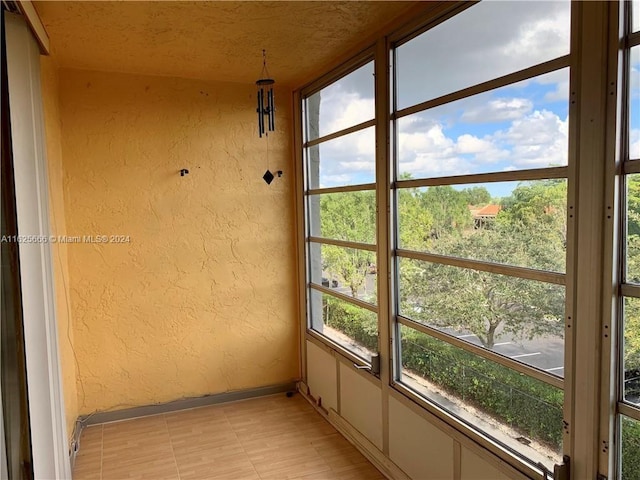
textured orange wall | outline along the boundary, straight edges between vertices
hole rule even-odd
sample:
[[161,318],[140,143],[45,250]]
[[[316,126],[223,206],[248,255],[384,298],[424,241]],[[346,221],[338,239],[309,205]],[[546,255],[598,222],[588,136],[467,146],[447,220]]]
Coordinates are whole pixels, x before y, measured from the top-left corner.
[[[286,172],[268,187],[261,178],[267,167],[267,140],[256,135],[255,86],[62,69],[60,80],[67,229],[69,235],[129,235],[130,243],[81,243],[68,245],[71,297],[81,387],[78,398],[80,413],[161,402],[187,397],[282,383],[298,378],[298,347],[296,307],[291,91],[277,90],[277,131],[269,136],[269,168]],[[182,178],[177,171],[187,167],[191,173]]]
[[[48,164],[50,224],[52,235],[64,235],[66,231],[66,222],[63,189],[63,169],[61,147],[61,132],[58,90],[59,86],[58,71],[51,57],[41,56],[41,75],[45,131],[47,143],[47,160]],[[52,254],[56,299],[56,308],[59,350],[64,398],[67,433],[71,439],[78,412],[76,377],[76,366],[73,352],[74,336],[70,304],[68,283],[69,275],[68,267],[67,244],[52,244]]]

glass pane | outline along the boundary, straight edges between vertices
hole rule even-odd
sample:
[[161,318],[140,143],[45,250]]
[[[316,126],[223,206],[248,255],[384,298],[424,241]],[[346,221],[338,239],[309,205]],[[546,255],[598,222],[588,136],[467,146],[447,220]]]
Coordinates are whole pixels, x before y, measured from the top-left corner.
[[327,337],[365,360],[370,361],[372,353],[378,350],[378,333],[377,314],[326,294],[310,289],[311,328]]
[[359,131],[307,148],[306,153],[308,164],[308,170],[309,188],[319,188],[362,184],[375,182],[375,131],[374,126],[366,129]]
[[545,180],[518,183],[509,182],[397,189],[399,236],[400,248],[558,272],[565,272],[566,250],[567,180]]
[[558,462],[561,455],[563,409],[563,394],[561,390],[500,365],[482,358],[405,326],[401,326],[401,338],[402,382],[457,416],[473,428],[485,432],[504,444],[524,454],[535,463],[541,462],[552,470],[553,464]]
[[636,32],[636,31],[640,30],[640,1],[638,0],[633,0],[632,5],[632,32]]
[[375,110],[374,99],[374,63],[372,61],[363,66],[307,98],[305,102],[305,114],[307,122],[307,129],[305,141],[309,141],[373,119]]
[[568,54],[570,50],[570,1],[556,2],[481,2],[413,39],[397,48],[398,109],[403,108],[477,84]]
[[626,197],[627,201],[627,213],[626,218],[627,226],[626,249],[626,281],[630,283],[640,283],[640,174],[631,174],[626,176],[626,181],[627,193]]
[[565,292],[563,286],[558,285],[403,258],[399,258],[399,306],[401,315],[430,326],[463,340],[560,377],[564,375],[564,314]]
[[630,86],[629,103],[629,127],[630,131],[629,136],[629,159],[640,159],[640,46],[636,46],[630,49]]
[[398,174],[400,179],[421,178],[527,169],[568,165],[568,101],[569,69],[564,69],[522,82],[460,100],[401,118],[397,121],[398,135]]
[[376,256],[375,252],[310,242],[309,247],[310,269],[312,282],[332,289],[338,292],[373,304],[377,304],[377,283]]
[[640,478],[640,422],[625,416],[621,416],[621,480],[636,480]]
[[623,395],[625,401],[635,404],[640,406],[640,299],[628,297],[624,299],[624,334],[623,357],[624,385]]
[[376,232],[376,204],[375,191],[358,191],[315,195],[308,195],[309,207],[308,218],[310,225],[310,236],[371,244],[375,244]]

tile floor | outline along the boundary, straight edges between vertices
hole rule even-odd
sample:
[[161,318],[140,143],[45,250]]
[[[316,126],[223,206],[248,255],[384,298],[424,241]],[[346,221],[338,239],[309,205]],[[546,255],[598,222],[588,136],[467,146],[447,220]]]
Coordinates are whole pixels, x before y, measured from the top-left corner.
[[384,476],[298,394],[289,399],[283,394],[107,424],[87,427],[83,432],[73,475],[74,480],[161,479],[189,480],[193,479],[258,480],[303,479],[312,480],[384,480]]

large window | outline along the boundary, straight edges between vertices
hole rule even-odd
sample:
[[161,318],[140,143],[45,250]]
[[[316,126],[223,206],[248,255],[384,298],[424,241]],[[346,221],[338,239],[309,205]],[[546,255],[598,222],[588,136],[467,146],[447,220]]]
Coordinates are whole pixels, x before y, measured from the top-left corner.
[[395,288],[397,328],[396,380],[419,397],[432,402],[529,461],[550,468],[561,461],[562,441],[567,226],[570,2],[481,2],[394,48],[394,178]]
[[[306,338],[325,343],[361,366],[380,352],[382,392],[409,398],[429,420],[437,417],[532,478],[553,471],[555,465],[572,463],[572,476],[595,478],[617,466],[620,479],[640,479],[640,60],[640,2],[558,2],[435,2],[418,27],[417,19],[379,39],[371,49],[301,91],[303,132],[300,153],[304,161]],[[624,42],[618,36],[619,8],[624,10]],[[611,374],[619,384],[614,416]],[[615,314],[619,316],[617,344],[611,334]],[[622,88],[617,88],[616,71],[622,67]],[[618,373],[608,358],[619,354]],[[622,207],[617,216],[614,198]]]
[[305,180],[307,271],[307,299],[309,326],[312,332],[326,339],[365,361],[369,361],[372,354],[378,351],[376,232],[376,183],[373,60],[367,59],[344,76],[307,95],[303,101]]
[[640,30],[639,18],[640,10],[640,2],[626,2],[625,18],[624,81],[623,109],[624,115],[621,153],[623,157],[623,179],[622,224],[623,230],[622,239],[621,298],[619,322],[621,326],[619,340],[620,350],[620,382],[618,408],[619,415],[618,420],[620,447],[619,473],[622,480],[640,479]]

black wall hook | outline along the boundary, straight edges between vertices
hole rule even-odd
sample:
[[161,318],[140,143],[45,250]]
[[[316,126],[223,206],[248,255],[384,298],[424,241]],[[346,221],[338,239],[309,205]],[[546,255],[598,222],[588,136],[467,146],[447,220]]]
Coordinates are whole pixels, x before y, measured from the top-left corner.
[[179,172],[181,176],[185,176],[185,175],[189,174],[189,170],[187,169],[181,169]]

